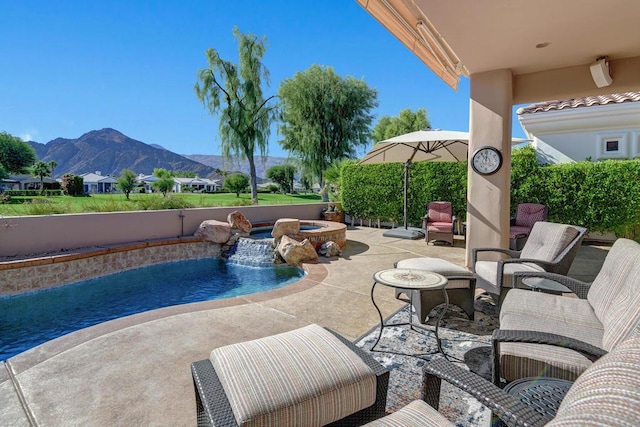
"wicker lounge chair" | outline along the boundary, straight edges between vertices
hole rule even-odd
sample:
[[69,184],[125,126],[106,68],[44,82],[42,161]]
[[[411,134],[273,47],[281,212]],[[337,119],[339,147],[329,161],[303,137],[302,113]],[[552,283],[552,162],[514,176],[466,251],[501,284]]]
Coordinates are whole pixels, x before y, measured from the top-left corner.
[[425,242],[436,241],[443,241],[453,245],[453,235],[454,225],[456,221],[456,217],[452,213],[452,206],[451,202],[446,202],[441,201],[437,202],[432,202],[427,205],[427,214],[423,217],[424,225],[426,231]]
[[368,354],[338,334],[315,325],[264,338],[214,349],[209,359],[195,362],[191,366],[196,398],[197,421],[199,426],[282,425],[306,425],[358,426],[383,416],[385,411],[389,371]]
[[640,321],[640,244],[627,239],[618,239],[611,248],[599,273],[591,284],[564,276],[550,273],[516,273],[513,277],[542,277],[554,280],[566,286],[579,297],[571,298],[517,289],[508,293],[502,305],[500,316],[500,329],[494,336],[495,371],[494,383],[499,384],[501,379],[507,382],[524,377],[534,376],[544,371],[545,376],[573,380],[592,364],[594,360],[611,350],[639,327]]
[[510,225],[510,249],[515,250],[522,250],[534,224],[539,221],[547,221],[548,209],[544,204],[528,203],[523,203],[518,205],[516,215],[515,217],[511,218]]
[[490,409],[495,417],[508,426],[581,426],[586,425],[611,427],[640,425],[640,337],[636,334],[620,344],[610,353],[606,355],[587,369],[568,390],[554,416],[535,410],[531,404],[541,397],[532,394],[528,399],[521,400],[507,393],[493,384],[441,358],[434,359],[426,364],[424,368],[423,401],[415,401],[395,413],[367,424],[368,427],[452,426],[453,424],[437,411],[439,404],[441,380],[448,382],[474,397]]
[[[514,272],[551,272],[563,275],[567,274],[576,255],[583,238],[587,231],[585,228],[569,225],[546,222],[536,222],[533,227],[530,235],[522,251],[498,248],[473,248],[472,253],[472,259],[473,271],[476,275],[478,287],[488,291],[499,306],[505,297],[508,291],[514,287],[513,279]],[[479,260],[479,254],[490,253],[506,254],[510,258],[502,259],[497,261]],[[520,286],[517,282],[515,286]]]

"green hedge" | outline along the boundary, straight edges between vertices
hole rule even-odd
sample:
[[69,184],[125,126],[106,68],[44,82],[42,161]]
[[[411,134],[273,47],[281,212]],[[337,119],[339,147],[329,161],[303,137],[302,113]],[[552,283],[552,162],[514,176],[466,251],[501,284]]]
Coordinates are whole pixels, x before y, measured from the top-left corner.
[[19,196],[34,197],[43,195],[48,197],[55,196],[64,196],[63,190],[46,190],[46,189],[42,192],[39,190],[4,190],[3,194],[11,196]]
[[[549,207],[549,221],[586,226],[590,231],[613,232],[618,236],[640,240],[640,160],[611,160],[599,162],[582,161],[577,163],[545,166],[538,166],[534,149],[527,147],[514,151],[512,158],[511,193],[511,211],[513,215],[518,204],[526,202],[543,203]],[[403,169],[400,163],[374,165],[346,165],[342,172],[341,201],[344,211],[353,217],[376,220],[403,222]],[[463,220],[466,216],[467,165],[460,163],[430,162],[412,163],[410,176],[409,223],[420,227],[428,201],[447,200],[452,201],[454,214]]]

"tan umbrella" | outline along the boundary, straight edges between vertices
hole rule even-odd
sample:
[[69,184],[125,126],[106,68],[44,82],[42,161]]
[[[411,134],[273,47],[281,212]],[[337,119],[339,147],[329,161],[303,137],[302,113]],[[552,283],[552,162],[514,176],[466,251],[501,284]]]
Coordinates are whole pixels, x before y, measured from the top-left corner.
[[390,237],[395,237],[413,239],[424,238],[424,233],[418,228],[408,227],[408,207],[409,169],[412,162],[417,161],[435,161],[466,162],[468,149],[469,133],[465,132],[440,130],[421,130],[402,135],[379,142],[367,153],[359,163],[364,164],[371,164],[397,162],[403,162],[404,166],[404,227],[400,227],[387,231],[383,235]]
[[[404,166],[404,227],[399,227],[383,233],[384,236],[416,239],[424,237],[424,233],[418,228],[409,228],[407,224],[408,209],[409,169],[412,162],[421,161],[433,161],[466,162],[468,154],[469,132],[439,130],[420,130],[395,137],[376,143],[358,164],[372,164],[396,162],[402,162]],[[523,143],[529,140],[513,138],[512,144]]]

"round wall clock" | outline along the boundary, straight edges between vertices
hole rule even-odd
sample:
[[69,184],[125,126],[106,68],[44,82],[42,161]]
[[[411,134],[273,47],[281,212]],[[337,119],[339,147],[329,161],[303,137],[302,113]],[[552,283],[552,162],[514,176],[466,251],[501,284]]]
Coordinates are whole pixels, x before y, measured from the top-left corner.
[[502,156],[499,150],[494,147],[486,146],[488,147],[482,147],[476,150],[472,156],[471,165],[474,171],[483,175],[489,175],[493,174],[499,170],[502,164]]

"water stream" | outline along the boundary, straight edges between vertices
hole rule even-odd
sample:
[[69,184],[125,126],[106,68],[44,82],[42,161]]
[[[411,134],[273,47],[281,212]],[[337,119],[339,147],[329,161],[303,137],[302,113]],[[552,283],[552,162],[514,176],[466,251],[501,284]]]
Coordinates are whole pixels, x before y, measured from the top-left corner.
[[234,246],[230,248],[227,257],[229,261],[238,264],[259,267],[271,267],[274,265],[275,255],[273,247],[273,239],[264,239],[256,240],[248,238],[240,238]]

